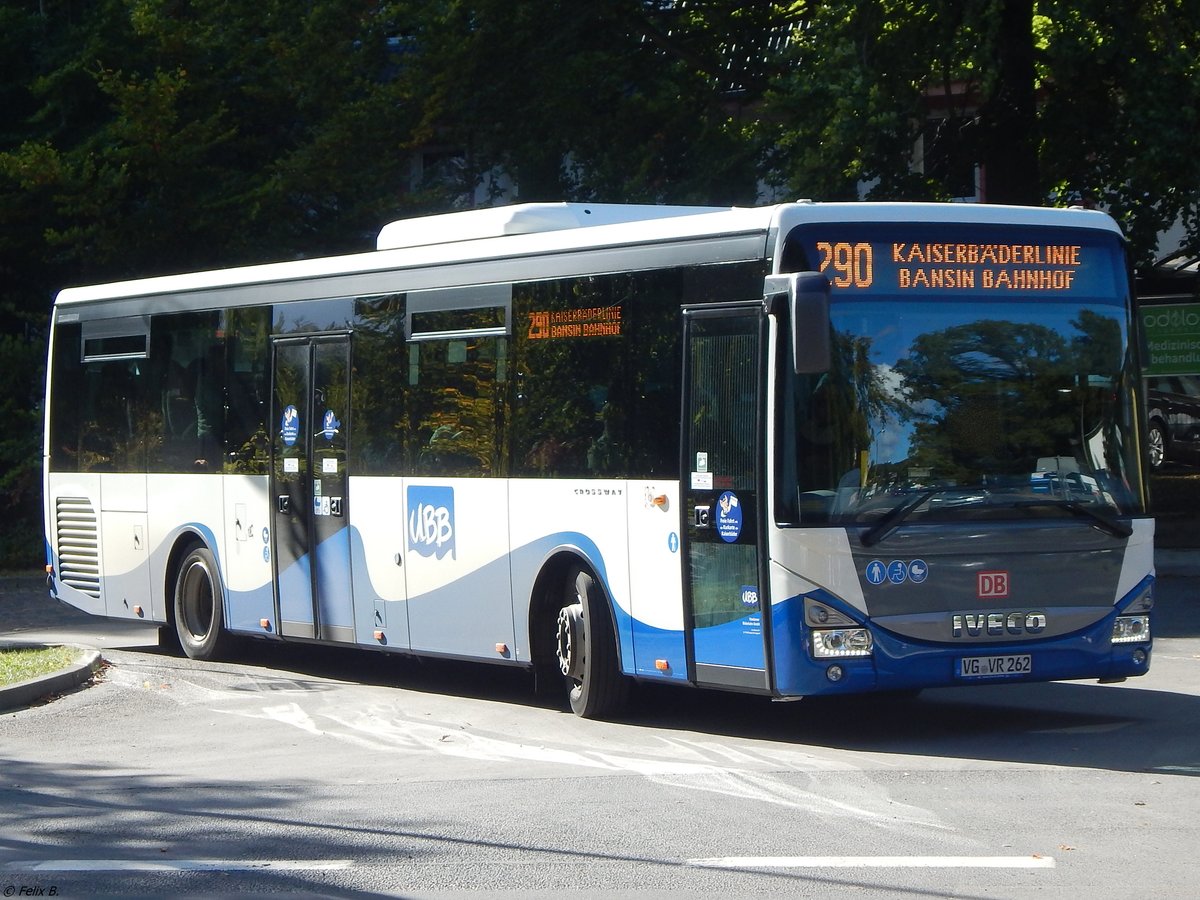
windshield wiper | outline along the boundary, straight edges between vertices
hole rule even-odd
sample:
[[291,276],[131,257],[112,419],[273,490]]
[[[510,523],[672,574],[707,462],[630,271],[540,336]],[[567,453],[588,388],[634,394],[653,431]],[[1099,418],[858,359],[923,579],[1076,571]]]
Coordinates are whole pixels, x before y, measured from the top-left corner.
[[919,507],[936,494],[951,491],[962,490],[957,487],[934,487],[922,491],[906,502],[892,509],[870,528],[859,537],[863,546],[871,546],[881,541],[889,535],[897,528]]
[[1127,538],[1134,532],[1131,526],[1093,507],[1075,500],[1059,499],[1034,499],[1022,501],[1015,501],[1010,505],[1015,508],[1046,507],[1062,508],[1079,517],[1090,519],[1103,530],[1115,537]]
[[[1013,508],[1051,507],[1063,509],[1076,516],[1087,519],[1112,536],[1124,538],[1130,536],[1133,530],[1131,526],[1091,506],[1075,500],[1046,498],[1046,499],[1011,500],[1006,503],[997,503],[994,499],[988,502],[994,505],[1004,505]],[[882,541],[898,528],[908,517],[932,497],[938,494],[959,492],[970,493],[973,488],[960,486],[944,486],[924,489],[904,503],[888,511],[883,517],[860,536],[862,546],[871,546]]]

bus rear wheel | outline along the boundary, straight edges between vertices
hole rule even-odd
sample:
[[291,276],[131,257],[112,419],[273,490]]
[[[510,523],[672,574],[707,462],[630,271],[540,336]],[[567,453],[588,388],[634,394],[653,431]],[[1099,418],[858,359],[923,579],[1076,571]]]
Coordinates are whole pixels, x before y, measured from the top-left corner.
[[176,578],[174,594],[174,617],[179,642],[186,656],[192,659],[207,660],[216,658],[226,649],[227,643],[223,619],[223,590],[215,558],[207,547],[199,545],[191,549],[183,559]]
[[590,573],[579,567],[573,567],[565,580],[563,598],[555,619],[555,653],[558,667],[565,681],[572,711],[583,718],[599,718],[614,714],[624,705],[628,695],[628,681],[620,674],[612,625],[603,595]]

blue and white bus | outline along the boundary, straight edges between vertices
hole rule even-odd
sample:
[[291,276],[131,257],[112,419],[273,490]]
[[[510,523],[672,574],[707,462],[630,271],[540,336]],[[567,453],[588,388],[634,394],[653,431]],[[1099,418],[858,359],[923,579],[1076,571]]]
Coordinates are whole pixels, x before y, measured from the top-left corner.
[[1122,236],[1110,217],[1095,211],[964,205],[795,203],[755,209],[528,203],[389,223],[372,252],[65,289],[54,303],[47,385],[44,470],[49,584],[54,597],[95,615],[158,623],[196,660],[220,656],[233,635],[522,666],[563,687],[578,715],[613,715],[636,681],[744,691],[776,698],[1056,679],[1121,680],[1149,669],[1154,578],[1136,333]]

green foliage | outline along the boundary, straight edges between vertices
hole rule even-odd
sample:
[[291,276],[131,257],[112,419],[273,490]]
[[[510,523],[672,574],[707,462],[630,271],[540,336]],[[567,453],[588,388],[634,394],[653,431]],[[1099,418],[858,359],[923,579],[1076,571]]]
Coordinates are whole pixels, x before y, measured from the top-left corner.
[[251,4],[226,0],[109,0],[89,6],[80,25],[61,25],[48,15],[41,75],[26,83],[29,136],[0,152],[0,206],[31,199],[39,207],[37,240],[83,282],[363,247],[364,236],[404,205],[396,199],[406,175],[397,156],[417,116],[404,82],[388,74],[396,63],[388,39],[397,24],[363,0],[330,0],[305,6],[271,0]]
[[0,434],[0,519],[4,524],[0,531],[0,568],[25,568],[42,565],[45,557],[41,505],[42,388],[44,384],[44,352],[40,342],[11,335],[0,335],[0,420],[7,424]]
[[456,0],[442,4],[419,35],[423,52],[414,63],[424,71],[428,94],[423,138],[466,148],[463,189],[469,190],[501,170],[512,177],[522,200],[578,199],[645,202],[752,203],[756,192],[756,146],[746,131],[766,82],[767,40],[789,15],[785,4],[717,2],[657,5],[636,0],[546,0],[516,4],[503,0]]
[[1045,97],[1041,108],[1044,136],[1042,151],[1047,188],[1065,194],[1087,194],[1118,217],[1131,240],[1140,261],[1147,261],[1160,232],[1182,217],[1194,249],[1200,249],[1200,154],[1195,153],[1195,135],[1200,132],[1200,25],[1195,4],[1175,2],[1135,4],[1072,0],[1045,4],[1047,50],[1041,68]]
[[[1200,20],[1193,3],[1032,0],[526,0],[110,0],[0,0],[0,332],[27,335],[44,326],[53,292],[65,285],[368,248],[381,223],[396,217],[448,210],[515,187],[515,199],[753,204],[766,184],[777,196],[817,198],[945,199],[961,192],[939,149],[950,146],[988,165],[988,196],[1043,202],[1095,202],[1118,216],[1140,262],[1152,257],[1158,233],[1179,220],[1200,250],[1200,120]],[[29,373],[6,342],[4,364],[11,397],[38,393]]]
[[863,184],[876,199],[945,199],[957,193],[929,154],[933,141],[925,130],[930,116],[942,117],[940,134],[986,165],[988,198],[1035,203],[1093,203],[1111,211],[1129,235],[1138,262],[1152,258],[1159,234],[1178,221],[1185,222],[1192,247],[1200,250],[1200,158],[1192,147],[1200,122],[1200,18],[1183,3],[1114,4],[1106,0],[1030,2],[1026,0],[875,0],[814,4],[790,45],[791,73],[775,81],[765,98],[758,134],[768,150],[766,179],[794,196],[853,198]]

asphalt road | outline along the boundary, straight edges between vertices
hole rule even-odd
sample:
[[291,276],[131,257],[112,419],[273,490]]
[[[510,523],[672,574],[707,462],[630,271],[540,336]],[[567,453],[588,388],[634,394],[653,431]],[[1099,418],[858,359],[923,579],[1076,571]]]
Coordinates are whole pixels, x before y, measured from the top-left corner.
[[1200,581],[1185,560],[1160,578],[1155,657],[1151,674],[1119,685],[1065,683],[930,690],[913,702],[863,700],[775,704],[755,698],[664,688],[640,691],[629,714],[617,722],[582,721],[532,694],[524,674],[481,665],[420,663],[373,654],[295,647],[258,647],[226,662],[198,664],[158,650],[155,630],[93,620],[0,581],[0,634],[96,642],[109,664],[92,686],[0,718],[0,894],[15,896],[132,896],[298,893],[310,896],[795,896],[1127,898],[1196,896],[1200,882],[1200,740]]

